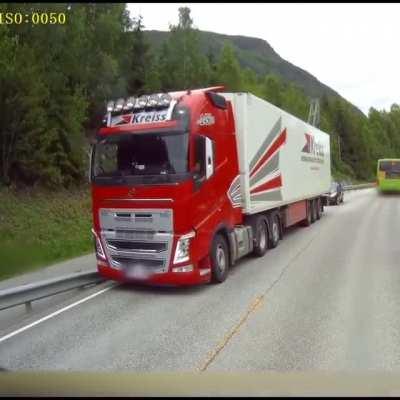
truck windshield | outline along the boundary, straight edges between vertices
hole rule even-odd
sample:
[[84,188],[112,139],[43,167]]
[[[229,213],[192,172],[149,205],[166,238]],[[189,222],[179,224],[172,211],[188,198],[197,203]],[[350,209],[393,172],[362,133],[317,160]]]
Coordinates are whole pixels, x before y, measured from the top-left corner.
[[93,148],[91,171],[91,177],[96,183],[111,184],[125,183],[136,184],[173,183],[185,179],[189,176],[188,169],[188,133],[164,132],[162,133],[126,133],[99,139]]

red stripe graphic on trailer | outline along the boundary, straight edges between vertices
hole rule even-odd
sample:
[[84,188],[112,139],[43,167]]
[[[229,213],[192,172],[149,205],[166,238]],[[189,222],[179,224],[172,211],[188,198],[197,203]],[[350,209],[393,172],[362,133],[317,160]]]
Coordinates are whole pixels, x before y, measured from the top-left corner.
[[269,159],[286,141],[286,127],[275,140],[271,145],[266,152],[257,163],[254,167],[250,173],[250,177],[254,176],[254,175]]
[[278,176],[264,183],[259,186],[255,187],[251,190],[250,191],[251,194],[254,194],[277,188],[282,187],[282,179],[281,175]]

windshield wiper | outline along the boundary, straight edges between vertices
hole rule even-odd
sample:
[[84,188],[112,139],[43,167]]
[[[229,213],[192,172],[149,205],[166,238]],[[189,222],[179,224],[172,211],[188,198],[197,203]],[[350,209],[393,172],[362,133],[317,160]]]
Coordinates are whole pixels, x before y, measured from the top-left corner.
[[126,174],[122,174],[121,171],[118,171],[118,175],[113,175],[115,176],[110,175],[106,176],[97,176],[96,175],[95,180],[106,180],[115,182],[120,183],[126,183]]
[[157,175],[142,175],[142,182],[145,183],[155,183],[166,182],[170,182],[171,180],[170,176],[167,174],[161,174]]

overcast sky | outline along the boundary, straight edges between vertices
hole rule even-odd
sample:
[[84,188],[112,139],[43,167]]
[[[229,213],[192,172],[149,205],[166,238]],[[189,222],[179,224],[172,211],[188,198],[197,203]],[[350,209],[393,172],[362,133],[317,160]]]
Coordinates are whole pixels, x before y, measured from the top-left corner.
[[304,3],[300,4],[280,3],[275,4],[239,3],[130,3],[128,7],[132,17],[142,14],[145,29],[154,29],[167,31],[170,23],[176,24],[178,19],[178,7],[189,6],[194,24],[198,29],[233,35],[241,35],[261,38],[267,41],[281,57],[312,74],[319,80],[329,86],[367,113],[371,106],[380,109],[389,109],[392,103],[400,103],[400,4],[372,4],[368,3],[362,4],[318,4]]

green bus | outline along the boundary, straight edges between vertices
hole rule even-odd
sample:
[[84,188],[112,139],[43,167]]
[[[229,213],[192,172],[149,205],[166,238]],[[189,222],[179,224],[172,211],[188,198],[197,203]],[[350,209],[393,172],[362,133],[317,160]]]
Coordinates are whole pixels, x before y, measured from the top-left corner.
[[400,192],[400,159],[379,159],[377,165],[377,186],[380,191],[385,192]]

